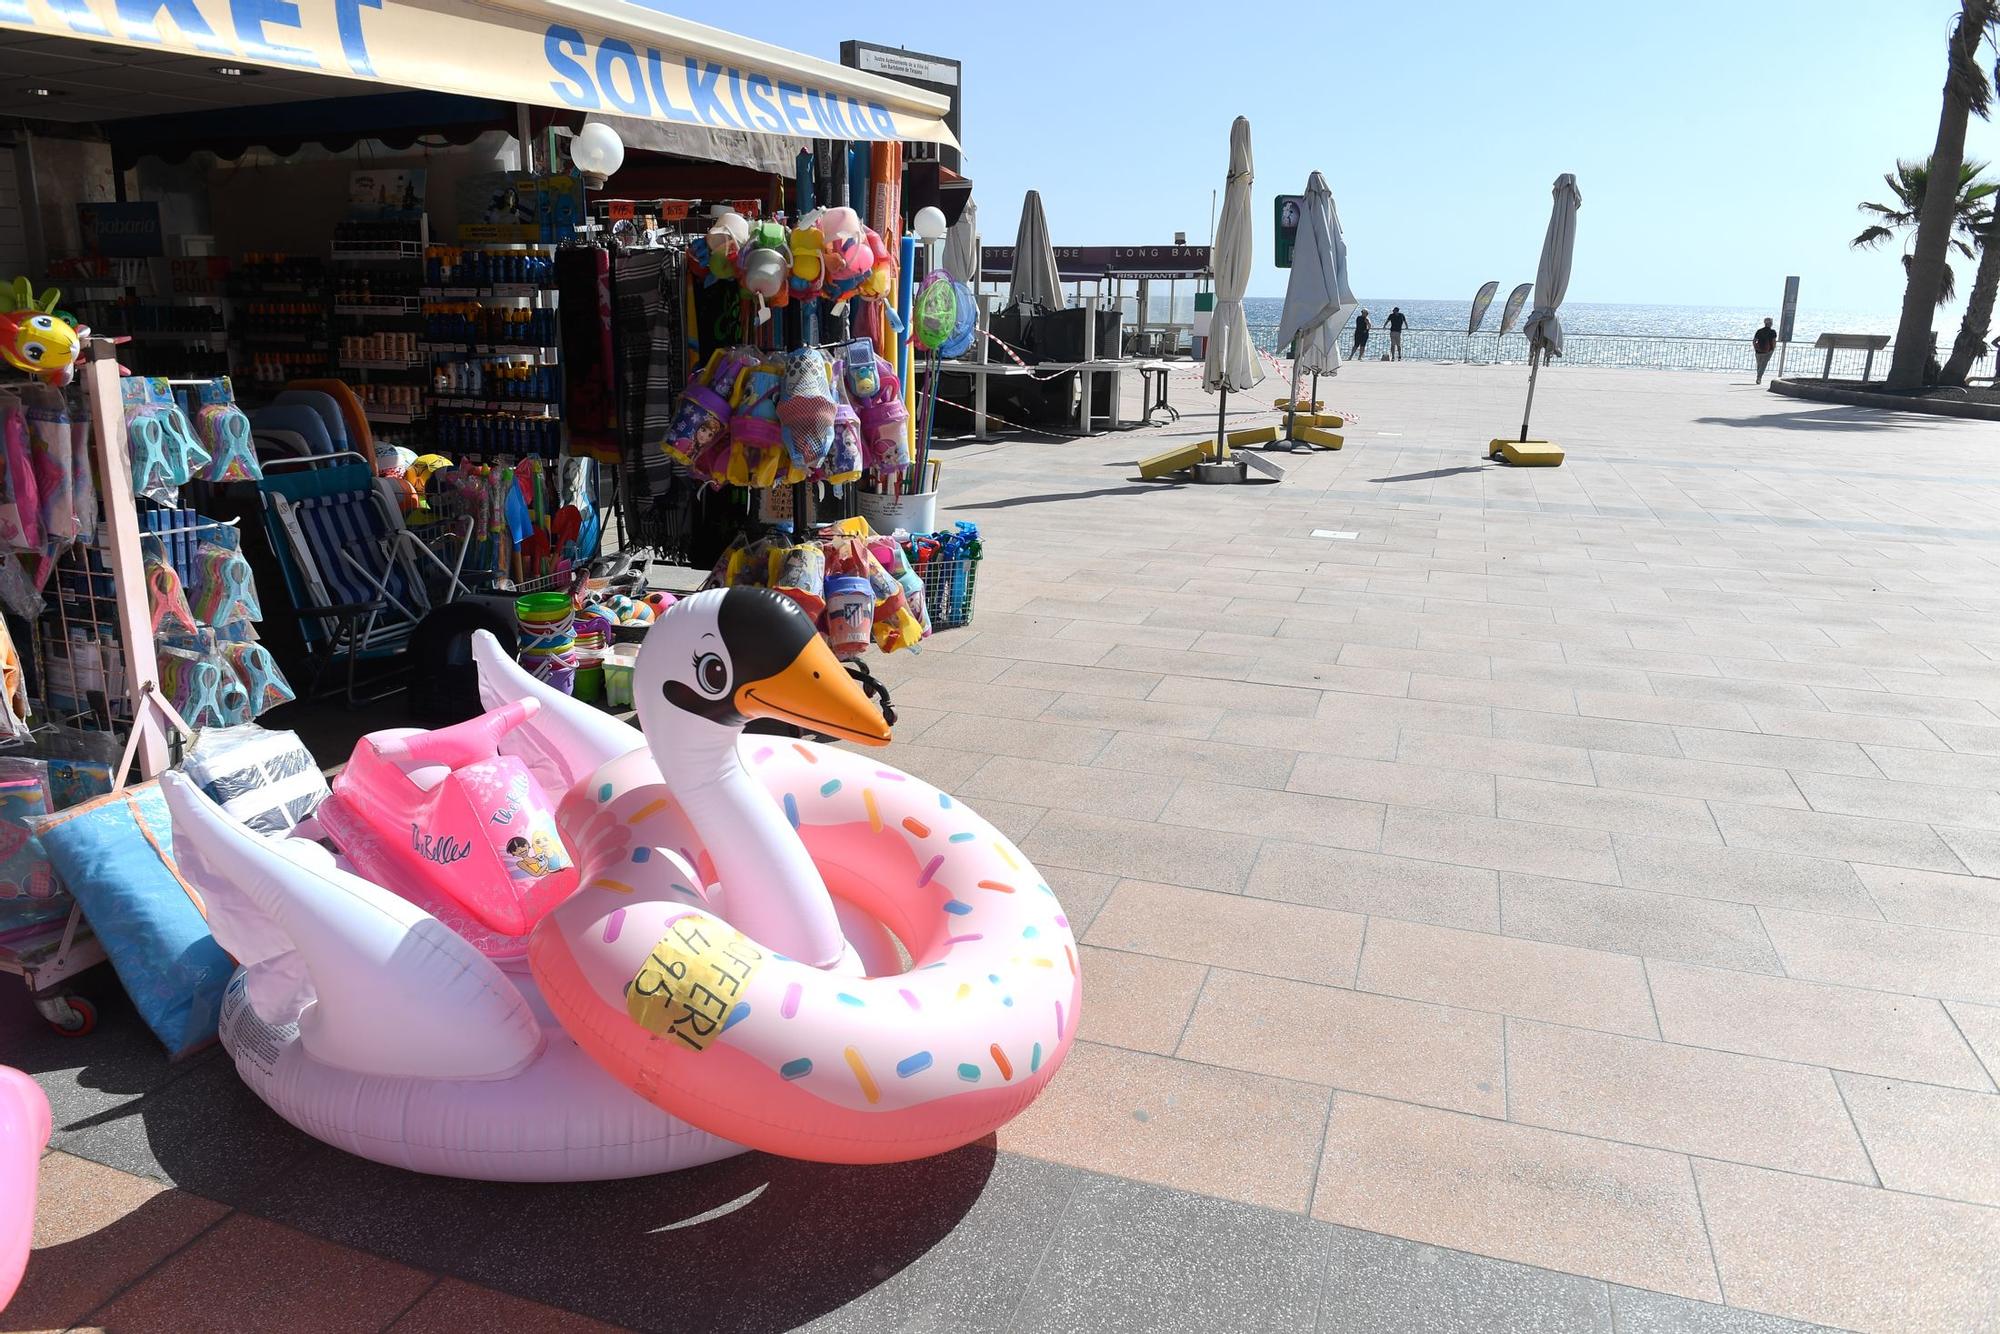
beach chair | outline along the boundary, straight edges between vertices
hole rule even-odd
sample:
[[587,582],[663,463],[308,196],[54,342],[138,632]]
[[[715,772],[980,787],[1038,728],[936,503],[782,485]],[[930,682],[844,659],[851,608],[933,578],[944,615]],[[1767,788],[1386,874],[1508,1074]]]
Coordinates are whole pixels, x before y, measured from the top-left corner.
[[265,505],[267,531],[295,606],[311,669],[305,694],[316,694],[328,671],[344,661],[347,702],[360,704],[356,684],[359,661],[399,656],[413,627],[430,610],[467,593],[459,575],[464,553],[462,542],[450,562],[403,527],[400,511],[384,497],[370,468],[359,455],[349,452],[330,456],[272,461],[259,488]]

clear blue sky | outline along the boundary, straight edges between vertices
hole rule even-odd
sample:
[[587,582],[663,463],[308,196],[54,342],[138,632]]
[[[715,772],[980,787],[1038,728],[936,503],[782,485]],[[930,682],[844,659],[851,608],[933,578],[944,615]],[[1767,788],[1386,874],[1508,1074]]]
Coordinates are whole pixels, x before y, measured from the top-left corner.
[[[1436,4],[1096,4],[1081,0],[876,7],[779,2],[714,13],[662,5],[751,36],[832,59],[847,36],[964,60],[964,142],[987,243],[1011,243],[1024,190],[1041,190],[1057,244],[1168,242],[1177,228],[1205,240],[1212,192],[1223,185],[1231,117],[1251,118],[1256,164],[1257,269],[1251,295],[1283,295],[1285,274],[1271,265],[1270,195],[1301,190],[1311,169],[1326,173],[1342,216],[1356,289],[1379,296],[1466,297],[1484,279],[1531,280],[1556,174],[1575,172],[1584,197],[1570,300],[1775,306],[1786,273],[1802,275],[1804,303],[1816,310],[1895,311],[1902,273],[1893,252],[1850,252],[1858,199],[1883,197],[1881,175],[1898,155],[1923,158],[1935,137],[1950,0],[1686,0],[1673,4],[1449,0]],[[1974,121],[1969,150],[2000,159],[2000,127]]]

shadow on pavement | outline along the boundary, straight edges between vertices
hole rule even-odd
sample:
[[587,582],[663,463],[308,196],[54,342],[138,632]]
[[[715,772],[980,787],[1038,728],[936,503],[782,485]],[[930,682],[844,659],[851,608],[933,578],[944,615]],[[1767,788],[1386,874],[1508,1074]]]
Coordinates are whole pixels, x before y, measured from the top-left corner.
[[[682,1172],[618,1182],[498,1184],[426,1176],[376,1164],[321,1145],[283,1121],[248,1090],[219,1046],[170,1063],[105,968],[77,979],[100,1009],[97,1032],[82,1038],[56,1037],[17,990],[0,998],[0,1051],[44,1086],[55,1114],[52,1147],[383,1257],[636,1329],[739,1331],[793,1328],[860,1300],[854,1316],[895,1325],[899,1309],[949,1309],[947,1290],[965,1283],[965,1247],[1016,1250],[1009,1233],[1040,1250],[1062,1199],[1025,1164],[1014,1165],[981,1209],[995,1220],[953,1239],[997,1171],[992,1138],[937,1158],[866,1168],[809,1163],[753,1154]],[[129,1216],[74,1243],[78,1258],[115,1241],[120,1228],[150,1231],[147,1219]]]
[[1695,423],[1748,428],[1774,427],[1781,429],[1808,431],[1858,431],[1905,428],[1930,424],[1939,419],[1877,409],[1835,406],[1821,409],[1740,417],[1706,416],[1694,418]]
[[1489,471],[1504,466],[1497,464],[1488,465],[1470,465],[1439,469],[1420,472],[1367,479],[1372,483],[1378,484],[1437,479],[1445,477]]

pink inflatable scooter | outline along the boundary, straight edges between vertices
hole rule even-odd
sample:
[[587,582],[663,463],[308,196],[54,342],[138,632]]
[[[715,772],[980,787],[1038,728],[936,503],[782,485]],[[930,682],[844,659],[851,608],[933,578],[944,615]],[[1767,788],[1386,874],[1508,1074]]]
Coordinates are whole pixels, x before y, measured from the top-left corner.
[[553,804],[519,758],[498,753],[501,738],[537,713],[539,701],[528,699],[442,730],[401,729],[364,736],[316,816],[358,873],[414,902],[458,930],[490,956],[506,958],[525,951],[523,937],[542,916],[577,888],[578,872],[556,829]]
[[16,1069],[0,1066],[0,1309],[5,1309],[21,1282],[31,1244],[35,1218],[39,1161],[51,1135],[52,1115],[46,1097],[33,1079]]

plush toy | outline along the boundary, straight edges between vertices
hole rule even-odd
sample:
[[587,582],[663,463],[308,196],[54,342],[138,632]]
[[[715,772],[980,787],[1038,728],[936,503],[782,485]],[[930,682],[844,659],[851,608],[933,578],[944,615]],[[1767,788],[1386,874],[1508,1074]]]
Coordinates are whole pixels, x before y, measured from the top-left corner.
[[80,353],[82,331],[55,311],[60,293],[51,287],[38,302],[26,277],[15,277],[5,303],[7,310],[0,314],[0,355],[8,364],[55,385],[66,385],[74,376],[74,365]]

